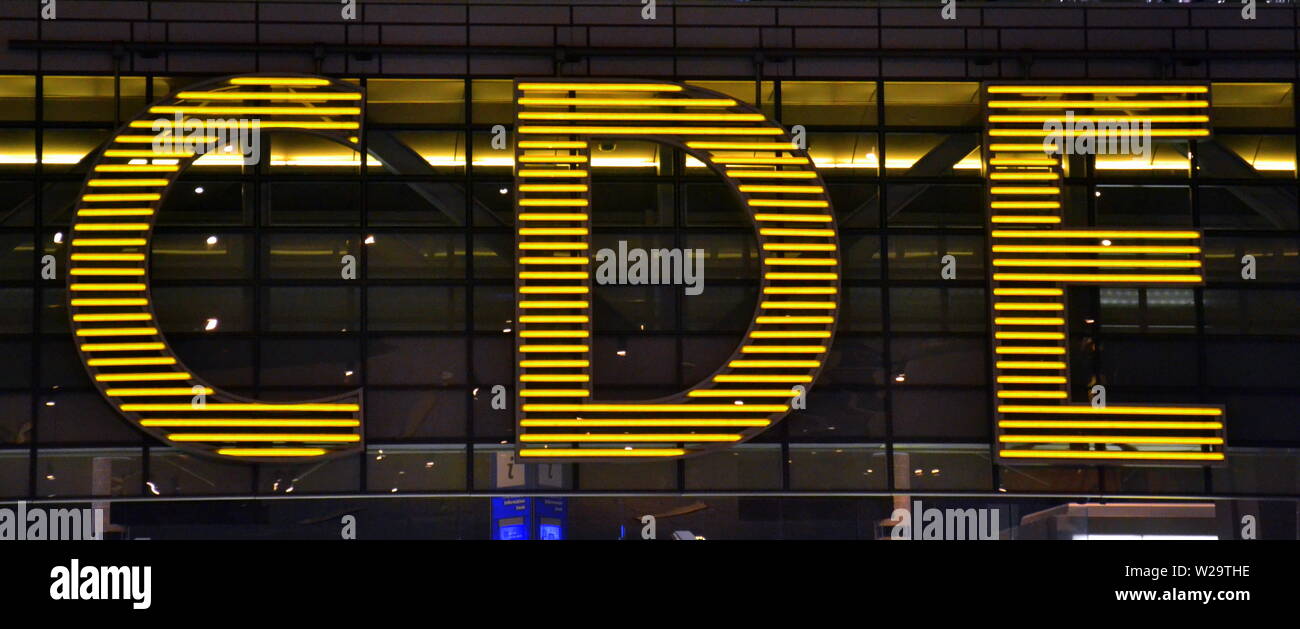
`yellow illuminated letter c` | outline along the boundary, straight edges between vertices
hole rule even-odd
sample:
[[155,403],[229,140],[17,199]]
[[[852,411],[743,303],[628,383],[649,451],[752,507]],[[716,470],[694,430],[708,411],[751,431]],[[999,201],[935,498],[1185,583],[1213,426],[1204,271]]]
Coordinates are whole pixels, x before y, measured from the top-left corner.
[[157,212],[181,173],[221,139],[272,129],[316,134],[359,150],[354,140],[360,133],[363,96],[359,87],[318,77],[248,75],[208,81],[157,102],[119,130],[94,160],[75,209],[67,284],[68,306],[76,347],[90,377],[104,398],[133,424],[167,444],[198,454],[231,460],[262,462],[302,461],[360,451],[362,444],[360,391],[307,403],[263,403],[234,396],[209,385],[182,365],[159,328],[149,285],[149,246]]

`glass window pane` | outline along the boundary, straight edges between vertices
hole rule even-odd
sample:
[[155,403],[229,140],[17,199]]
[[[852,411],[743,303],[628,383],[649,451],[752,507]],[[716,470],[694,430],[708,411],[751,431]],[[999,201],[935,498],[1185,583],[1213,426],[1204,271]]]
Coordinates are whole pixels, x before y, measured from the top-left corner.
[[1168,226],[1190,226],[1192,222],[1190,188],[1183,186],[1098,186],[1095,193],[1097,224],[1111,226],[1141,226],[1145,227]]
[[688,225],[745,225],[747,219],[738,197],[728,186],[722,183],[695,183],[684,186],[685,193],[686,217]]
[[253,488],[253,466],[217,461],[170,449],[150,449],[149,486],[151,491],[160,496],[182,496],[247,494]]
[[895,489],[930,490],[986,490],[992,486],[992,466],[987,445],[918,445],[896,445],[895,450]]
[[47,129],[43,130],[42,151],[42,167],[45,172],[84,172],[85,166],[76,168],[90,153],[106,142],[111,135],[111,131],[107,129]]
[[978,177],[981,169],[979,136],[975,134],[895,133],[886,135],[885,154],[886,175],[893,177],[950,177],[955,176]]
[[461,233],[447,233],[377,232],[374,236],[375,242],[367,248],[368,277],[372,279],[457,279],[464,278],[466,272],[465,239]]
[[156,234],[152,240],[150,252],[152,277],[156,279],[192,280],[199,279],[235,279],[251,277],[253,268],[249,243],[251,235],[243,233],[163,233]]
[[9,76],[0,76],[0,120],[12,121],[35,120],[35,76]]
[[779,446],[759,445],[739,445],[724,451],[692,458],[686,460],[686,490],[769,490],[782,488],[781,450]]
[[504,80],[478,79],[472,81],[473,102],[472,107],[472,121],[476,124],[492,124],[496,123],[513,124],[515,108],[513,94],[513,81]]
[[984,238],[980,236],[930,235],[891,235],[889,239],[889,277],[895,279],[941,280],[946,263],[943,257],[952,256],[955,261],[955,280],[983,280],[985,265]]
[[34,279],[34,268],[33,243],[30,235],[19,233],[0,233],[0,280],[8,280],[29,281]]
[[1265,127],[1274,126],[1289,127],[1294,126],[1294,88],[1292,83],[1212,83],[1211,88],[1213,128],[1238,127]]
[[971,82],[956,83],[952,82],[885,82],[885,124],[893,126],[972,126],[978,124],[981,106],[979,84]]
[[1146,151],[1141,153],[1102,154],[1096,155],[1093,162],[1096,176],[1104,179],[1134,177],[1161,177],[1185,179],[1191,175],[1190,143],[1179,140],[1161,140],[1157,139],[1152,141]]
[[456,287],[412,286],[375,286],[368,289],[368,326],[373,331],[406,331],[463,330],[465,325],[465,289]]
[[686,81],[687,84],[718,92],[725,95],[756,107],[770,118],[775,116],[775,83],[770,81],[761,82],[761,87],[754,81],[725,81],[711,80],[709,81]]
[[247,287],[225,286],[157,286],[152,289],[157,316],[162,329],[165,333],[234,333],[251,331],[253,327],[252,315],[253,311],[252,289]]
[[[272,234],[264,235],[263,250],[266,277],[272,278],[344,280],[345,265],[352,265],[357,272],[358,237],[347,234]],[[376,235],[374,248],[382,245]],[[353,261],[344,260],[344,256],[352,256]],[[382,246],[393,246],[385,240]]]
[[877,95],[877,83],[873,81],[782,81],[781,86],[782,109],[781,122],[786,125],[801,124],[811,126],[833,125],[854,126],[876,125],[878,120]]
[[[1100,288],[1100,317],[1098,323],[1103,331],[1125,333],[1194,333],[1196,322],[1194,293],[1193,289],[1145,288]],[[1079,308],[1078,311],[1091,312],[1091,309]],[[1077,318],[1070,323],[1078,325]],[[1079,293],[1071,292],[1072,298]]]
[[[50,75],[43,78],[44,119],[48,121],[115,121],[115,92],[116,82],[113,76],[54,76]],[[123,81],[124,95],[127,85],[131,81]]]
[[983,206],[985,191],[983,186],[956,186],[929,184],[891,184],[886,187],[886,224],[890,227],[979,227],[985,223],[985,212]]
[[874,228],[879,226],[880,206],[879,188],[875,185],[859,184],[842,184],[830,183],[826,187],[830,197],[832,207],[841,228]]
[[258,476],[258,493],[269,494],[297,494],[355,492],[360,490],[361,464],[357,456],[347,456],[326,461],[316,465],[305,467],[301,465],[267,465],[259,467]]
[[[32,404],[31,395],[24,393],[0,392],[0,445],[28,444],[31,440],[32,422]],[[0,460],[3,460],[3,450],[0,450]],[[10,348],[0,346],[4,349]]]
[[987,385],[988,360],[985,340],[944,337],[901,337],[893,339],[891,343],[892,377],[895,382],[907,386],[930,385]]
[[[36,155],[35,150],[35,142],[36,132],[31,129],[0,129],[0,174],[6,175],[15,174],[30,176],[34,169]],[[0,224],[7,222],[0,219]]]
[[611,183],[601,182],[591,190],[592,209],[591,214],[594,225],[599,227],[610,226],[667,226],[673,224],[675,203],[672,184],[638,183]]
[[[892,395],[892,410],[893,434],[900,439],[926,439],[976,441],[988,439],[990,430],[988,418],[989,394],[986,388],[962,390],[916,387],[904,382],[894,387]],[[893,377],[897,384],[897,374]]]
[[137,496],[141,494],[143,484],[140,448],[109,450],[74,450],[44,449],[39,452],[37,460],[37,496],[42,498],[96,496]]
[[[637,175],[669,175],[673,173],[674,149],[660,143],[617,139],[604,139],[591,143],[590,158],[591,174],[596,180]],[[692,158],[687,158],[687,167],[703,167],[702,163]],[[531,150],[530,154],[546,154]]]
[[0,497],[11,498],[26,497],[30,494],[29,481],[29,452],[26,448],[19,450],[0,449]]
[[278,182],[265,184],[270,223],[274,225],[358,225],[360,218],[360,200],[361,186],[356,182]]
[[366,85],[366,114],[370,122],[385,124],[433,123],[463,123],[465,119],[465,82],[459,79],[368,79]]
[[253,185],[240,182],[203,180],[202,174],[191,171],[182,175],[169,191],[158,215],[158,225],[182,225],[247,224],[253,207]]
[[[1205,239],[1204,248],[1205,276],[1210,281],[1249,283],[1256,281],[1270,282],[1291,282],[1300,281],[1300,238],[1239,238],[1213,237]],[[1253,257],[1255,269],[1254,279],[1246,279],[1243,272],[1247,263],[1243,258],[1248,255]]]
[[887,489],[888,477],[888,463],[884,446],[824,444],[800,444],[791,446],[789,452],[790,490],[840,490],[877,491]]
[[515,198],[513,181],[508,180],[490,181],[477,180],[472,186],[473,195],[472,199],[473,219],[475,226],[484,227],[497,227],[513,225],[515,212],[514,204]]
[[1206,334],[1280,334],[1293,335],[1300,334],[1300,319],[1294,315],[1300,311],[1300,291],[1277,289],[1208,289],[1204,291],[1205,325]]
[[876,176],[879,167],[878,148],[878,136],[873,133],[809,133],[807,137],[807,149],[818,170],[824,177],[832,179],[853,176]]
[[1291,135],[1230,135],[1221,133],[1208,140],[1197,142],[1197,161],[1200,177],[1244,179],[1273,178],[1295,179],[1297,174],[1295,137]]
[[276,332],[319,331],[344,332],[357,330],[360,324],[360,297],[358,288],[313,286],[278,286],[265,289],[263,311],[263,331]]
[[374,385],[429,385],[446,386],[461,385],[467,383],[466,342],[464,338],[439,336],[435,337],[405,336],[381,337],[371,337],[367,347],[368,354],[366,368],[367,383]]
[[576,465],[578,476],[579,489],[615,491],[622,490],[677,490],[676,461],[647,461],[634,466],[615,463],[581,463]]
[[[465,133],[461,132],[445,131],[402,131],[368,130],[368,149],[382,167],[371,166],[370,173],[382,173],[413,176],[464,174],[466,159]],[[474,154],[477,163],[480,159],[484,165],[495,162],[509,164],[510,150],[498,151],[485,150]]]
[[388,446],[383,448],[371,448],[367,453],[367,490],[375,492],[396,493],[407,491],[462,491],[466,489],[466,467],[467,457],[465,449],[459,446],[438,448],[399,446]]
[[359,343],[358,339],[338,338],[286,338],[262,337],[261,342],[260,383],[264,385],[297,387],[334,386],[342,388],[358,387],[360,380],[356,373],[360,368]]
[[369,225],[424,225],[457,226],[464,225],[467,196],[463,183],[423,181],[369,183],[367,187],[367,211]]
[[1234,229],[1300,230],[1300,206],[1297,202],[1297,189],[1289,186],[1252,185],[1225,185],[1221,186],[1200,186],[1199,210],[1201,225],[1210,230],[1217,228]]
[[969,288],[909,288],[890,288],[891,323],[893,331],[908,331],[983,332],[985,328],[986,307],[983,289]]
[[[274,174],[357,175],[360,169],[360,155],[353,149],[330,139],[314,135],[286,132],[261,132],[263,145],[269,144],[269,162],[263,165],[263,172]],[[367,165],[375,172],[380,172],[381,161],[371,156]]]

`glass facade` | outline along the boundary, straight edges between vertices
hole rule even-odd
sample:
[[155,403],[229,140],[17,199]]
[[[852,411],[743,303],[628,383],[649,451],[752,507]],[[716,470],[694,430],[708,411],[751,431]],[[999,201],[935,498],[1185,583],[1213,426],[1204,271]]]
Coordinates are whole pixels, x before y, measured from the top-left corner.
[[[274,401],[314,399],[365,387],[366,453],[309,467],[231,464],[196,458],[145,437],[117,416],[86,379],[69,337],[63,281],[71,215],[90,153],[145,104],[208,76],[80,76],[0,75],[0,353],[0,499],[307,494],[474,493],[492,491],[495,457],[514,443],[514,410],[493,408],[494,387],[513,388],[514,246],[513,146],[492,142],[514,120],[509,79],[357,76],[368,95],[364,162],[355,151],[311,136],[265,131],[258,166],[200,162],[184,173],[159,216],[151,273],[160,324],[184,362],[214,384],[238,395]],[[729,451],[683,461],[573,464],[563,476],[563,490],[578,493],[889,493],[903,492],[1293,496],[1300,493],[1300,216],[1293,83],[1214,83],[1214,136],[1200,141],[1158,143],[1145,163],[1073,155],[1065,179],[1073,225],[1196,227],[1205,231],[1206,285],[1196,288],[1070,288],[1072,378],[1081,399],[1092,384],[1105,384],[1111,401],[1226,404],[1230,424],[1228,464],[1214,468],[1003,466],[992,461],[992,400],[979,82],[762,80],[722,76],[694,83],[752,103],[784,125],[804,125],[809,150],[830,190],[843,244],[843,317],[824,372],[802,408],[753,441]],[[594,247],[674,247],[704,250],[705,292],[692,297],[671,286],[601,286],[595,291],[595,388],[606,399],[649,399],[678,392],[712,373],[739,343],[759,297],[756,240],[738,203],[714,174],[670,147],[620,139],[592,147]],[[358,260],[355,280],[339,274],[348,255]],[[955,280],[939,273],[948,254],[957,260]],[[1243,256],[1254,257],[1254,277],[1243,275]]]

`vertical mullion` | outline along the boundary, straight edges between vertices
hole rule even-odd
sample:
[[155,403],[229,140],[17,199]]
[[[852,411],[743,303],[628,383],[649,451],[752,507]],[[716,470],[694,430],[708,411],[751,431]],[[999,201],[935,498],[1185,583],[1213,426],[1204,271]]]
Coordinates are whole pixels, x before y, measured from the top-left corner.
[[[879,209],[876,228],[879,232],[881,259],[881,333],[882,361],[885,374],[884,389],[886,465],[888,490],[893,493],[896,488],[893,401],[893,374],[891,332],[892,328],[890,298],[892,282],[889,269],[889,251],[887,177],[887,154],[888,134],[878,133],[878,186]],[[885,115],[884,87],[882,81],[877,81],[877,100],[878,122],[883,127],[888,125]]]
[[44,118],[43,111],[43,75],[41,71],[42,53],[37,52],[37,74],[34,81],[35,125],[34,149],[35,153],[34,176],[35,182],[33,200],[33,268],[32,337],[31,341],[32,363],[30,367],[29,402],[30,441],[28,445],[29,457],[28,498],[35,499],[37,495],[39,420],[42,393],[41,370],[42,365],[43,335],[41,313],[41,304],[46,287],[42,283],[40,260],[44,249],[43,160]]
[[[360,320],[359,325],[358,362],[356,371],[360,374],[359,383],[362,393],[362,442],[369,445],[370,422],[368,420],[368,407],[364,397],[368,382],[368,351],[369,347],[368,306],[369,283],[368,266],[368,248],[365,243],[365,235],[369,234],[370,223],[369,216],[367,170],[368,172],[368,128],[366,124],[367,109],[364,97],[361,102],[360,131],[358,139],[359,147],[360,222],[361,232],[358,261],[360,282],[359,293]],[[368,448],[363,446],[359,454],[360,458],[358,491],[365,493],[369,492],[368,475]],[[360,78],[360,85],[364,95],[368,87],[368,79]],[[345,54],[345,65],[350,57]]]
[[[473,81],[467,77],[463,79],[463,109],[466,155],[465,159],[464,186],[465,195],[463,227],[463,240],[465,248],[465,315],[464,324],[466,379],[467,386],[463,393],[466,400],[466,425],[465,440],[466,462],[465,491],[474,491],[474,472],[475,418],[474,391],[479,384],[474,362],[475,326],[474,298],[476,293],[474,259],[474,178],[472,170],[472,156],[473,124],[472,113]],[[515,135],[512,128],[510,135],[513,140]],[[516,360],[512,351],[511,360]],[[512,266],[517,270],[517,264]]]

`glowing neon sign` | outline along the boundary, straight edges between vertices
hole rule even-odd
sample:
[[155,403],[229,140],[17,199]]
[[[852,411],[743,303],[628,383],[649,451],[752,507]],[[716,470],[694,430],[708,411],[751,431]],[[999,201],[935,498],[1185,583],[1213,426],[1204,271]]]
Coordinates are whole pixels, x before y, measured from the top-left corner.
[[[791,410],[791,400],[812,386],[823,368],[836,327],[841,278],[838,234],[827,191],[810,157],[781,126],[744,102],[702,88],[661,81],[524,80],[515,83],[517,449],[524,459],[568,460],[676,458],[710,452],[746,441],[779,422]],[[983,158],[987,179],[998,458],[1003,462],[1214,463],[1224,459],[1223,407],[1070,403],[1065,288],[1071,285],[1201,284],[1200,232],[1195,231],[1064,227],[1061,156],[1043,149],[1043,126],[1081,111],[1083,118],[1137,120],[1150,126],[1150,137],[1187,138],[1208,136],[1206,86],[1057,86],[988,84]],[[302,461],[361,451],[362,391],[301,403],[267,403],[240,398],[210,385],[181,364],[157,325],[148,281],[150,236],[165,194],[200,154],[159,140],[178,138],[182,121],[201,114],[255,116],[262,127],[320,136],[358,151],[366,99],[359,87],[316,76],[241,76],[210,81],[164,99],[124,126],[95,158],[76,208],[67,282],[69,311],[78,352],[99,392],[130,422],[166,443],[203,455],[252,462]],[[697,385],[664,399],[592,402],[591,141],[609,138],[637,139],[676,147],[719,174],[747,211],[758,241],[762,271],[759,302],[742,341],[721,367]],[[175,116],[169,127],[154,117]]]

